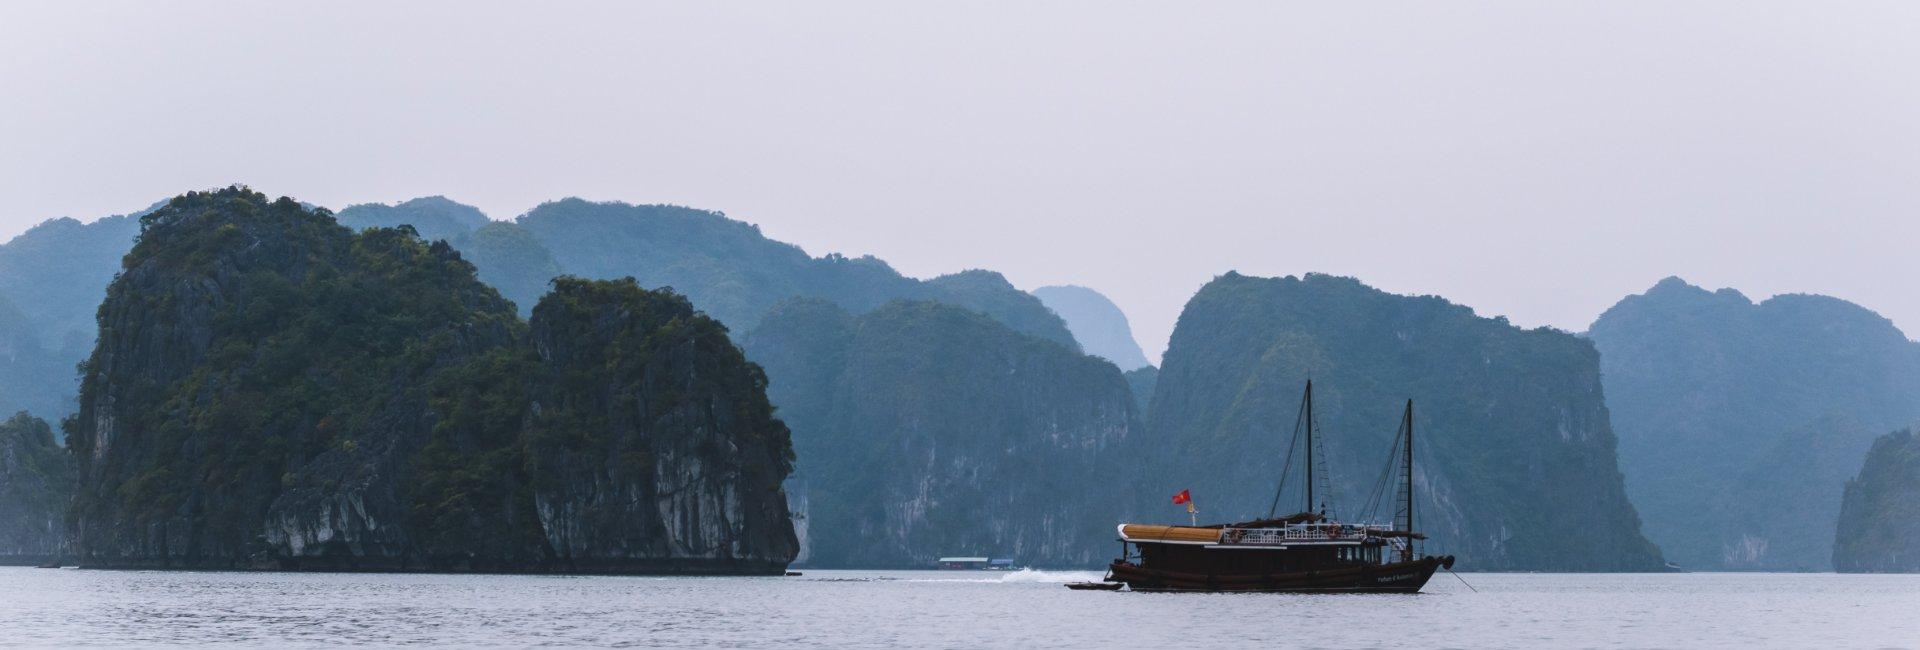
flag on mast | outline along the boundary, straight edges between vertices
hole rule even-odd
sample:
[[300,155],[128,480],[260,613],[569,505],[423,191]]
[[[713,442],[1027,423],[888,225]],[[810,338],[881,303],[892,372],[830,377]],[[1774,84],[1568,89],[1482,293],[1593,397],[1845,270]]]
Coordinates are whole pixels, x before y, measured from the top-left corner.
[[1190,524],[1197,525],[1197,511],[1190,494],[1190,490],[1184,489],[1181,492],[1173,496],[1172,503],[1178,505],[1184,504],[1190,516]]

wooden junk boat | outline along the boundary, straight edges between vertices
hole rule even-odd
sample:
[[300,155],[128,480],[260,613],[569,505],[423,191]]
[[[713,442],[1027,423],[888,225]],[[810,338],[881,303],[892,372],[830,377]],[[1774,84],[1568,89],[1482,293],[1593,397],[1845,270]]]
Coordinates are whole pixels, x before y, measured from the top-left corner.
[[1329,516],[1325,501],[1316,502],[1316,486],[1322,499],[1329,490],[1324,471],[1316,473],[1311,380],[1307,383],[1293,440],[1298,444],[1304,422],[1306,511],[1274,518],[1292,461],[1292,443],[1268,518],[1232,524],[1179,526],[1123,524],[1118,527],[1124,555],[1111,564],[1104,582],[1121,583],[1136,591],[1411,593],[1418,592],[1438,569],[1452,567],[1453,556],[1420,556],[1417,543],[1426,536],[1413,530],[1413,404],[1408,400],[1389,465],[1369,500],[1376,513],[1392,469],[1400,473],[1392,524],[1340,523]]

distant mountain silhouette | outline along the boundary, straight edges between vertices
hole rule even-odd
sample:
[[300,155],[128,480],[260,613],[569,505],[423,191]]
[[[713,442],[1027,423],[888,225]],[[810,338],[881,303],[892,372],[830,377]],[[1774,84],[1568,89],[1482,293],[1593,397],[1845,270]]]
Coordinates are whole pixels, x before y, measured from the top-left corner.
[[860,313],[899,298],[934,300],[981,311],[1017,330],[1072,347],[1078,347],[1063,321],[1036,299],[1016,289],[997,273],[973,270],[923,281],[902,276],[877,258],[811,257],[798,247],[764,237],[756,226],[733,220],[720,213],[676,206],[589,202],[575,198],[542,204],[516,222],[544,244],[565,272],[590,278],[634,277],[645,287],[671,286],[689,296],[699,308],[739,331],[750,331],[774,303],[791,297],[817,297]]
[[52,219],[41,223],[0,246],[0,414],[23,410],[54,423],[72,412],[79,379],[75,367],[89,352],[96,336],[95,313],[113,276],[139,232],[139,217],[163,205],[164,201],[132,214],[105,217],[86,224],[71,218]]
[[490,222],[479,210],[439,197],[424,197],[389,206],[374,204],[357,205],[341,211],[340,221],[352,227],[412,225],[425,239],[444,239],[474,262],[481,279],[498,289],[526,313],[544,292],[549,279],[561,274],[604,279],[632,277],[645,287],[670,287],[688,296],[701,309],[737,331],[750,331],[773,304],[790,297],[818,297],[855,311],[865,311],[899,298],[933,300],[977,310],[1023,332],[1079,348],[1064,322],[1036,298],[1018,290],[997,273],[975,269],[923,281],[902,276],[878,258],[831,255],[814,259],[797,246],[765,237],[757,226],[728,218],[722,213],[678,206],[596,202],[570,198],[544,203],[511,222]]
[[1138,411],[1142,414],[1143,419],[1147,418],[1148,409],[1159,377],[1159,369],[1152,366],[1144,366],[1126,372],[1125,376],[1134,395]]
[[352,205],[339,211],[335,216],[340,224],[356,230],[374,227],[394,227],[405,225],[412,227],[426,240],[447,240],[451,243],[487,225],[491,220],[477,208],[453,201],[441,195],[417,198],[391,205],[373,203]]
[[1884,317],[1845,300],[1815,295],[1783,294],[1756,304],[1732,288],[1711,292],[1670,276],[1642,294],[1626,297],[1599,317],[1587,333],[1601,353],[1602,373],[1629,493],[1644,518],[1648,535],[1676,562],[1690,569],[1826,570],[1832,566],[1832,534],[1844,485],[1875,438],[1920,418],[1920,348]]
[[1150,365],[1132,334],[1128,320],[1124,313],[1105,296],[1090,288],[1070,285],[1039,287],[1031,292],[1046,305],[1066,321],[1075,338],[1088,353],[1108,359],[1122,369],[1132,370]]

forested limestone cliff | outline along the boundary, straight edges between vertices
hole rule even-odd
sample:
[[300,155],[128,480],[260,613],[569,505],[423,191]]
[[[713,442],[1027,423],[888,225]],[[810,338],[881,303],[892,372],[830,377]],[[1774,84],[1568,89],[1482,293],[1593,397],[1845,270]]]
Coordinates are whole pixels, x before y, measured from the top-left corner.
[[1846,484],[1835,534],[1833,563],[1836,570],[1843,572],[1920,572],[1920,438],[1909,429],[1879,437],[1873,444],[1857,476]]
[[819,299],[782,302],[744,342],[748,354],[768,369],[770,396],[792,428],[798,462],[792,496],[804,516],[806,563],[823,567],[926,567],[945,554],[1009,557],[1024,566],[1098,566],[1114,556],[1113,527],[1134,503],[1123,470],[1130,437],[1140,434],[1132,394],[1117,367],[1054,342],[1025,335],[979,313],[933,302],[898,301],[860,315]]
[[[1637,515],[1623,492],[1600,382],[1598,356],[1589,342],[1549,329],[1524,330],[1438,298],[1399,296],[1372,289],[1353,279],[1310,274],[1302,278],[1258,278],[1231,273],[1214,279],[1189,301],[1178,322],[1149,407],[1149,440],[1144,483],[1149,494],[1172,494],[1189,487],[1205,518],[1217,522],[1266,516],[1272,506],[1307,379],[1314,379],[1322,448],[1330,465],[1333,515],[1351,520],[1368,516],[1361,504],[1380,475],[1406,399],[1415,401],[1418,529],[1434,536],[1428,550],[1454,554],[1474,570],[1604,571],[1661,569],[1661,555],[1640,533]],[[1282,514],[1306,508],[1297,488],[1277,500]]]
[[62,549],[64,517],[73,486],[72,459],[55,440],[52,430],[45,421],[21,411],[0,424],[0,564],[41,564],[58,557]]
[[[778,484],[786,472],[786,431],[766,406],[756,370],[726,340],[724,330],[671,294],[646,292],[630,283],[571,281],[530,328],[450,245],[422,241],[409,227],[351,232],[323,211],[237,188],[184,195],[142,219],[142,234],[99,310],[100,339],[84,370],[79,413],[68,428],[80,483],[70,514],[69,543],[81,564],[114,567],[767,573],[779,571],[792,556],[792,535]],[[610,499],[627,502],[634,525],[583,538],[567,512],[590,511]],[[615,429],[569,415],[594,400],[646,406]],[[605,350],[604,364],[580,365],[566,350]],[[611,393],[569,390],[582,381]],[[619,315],[580,320],[578,313]]]

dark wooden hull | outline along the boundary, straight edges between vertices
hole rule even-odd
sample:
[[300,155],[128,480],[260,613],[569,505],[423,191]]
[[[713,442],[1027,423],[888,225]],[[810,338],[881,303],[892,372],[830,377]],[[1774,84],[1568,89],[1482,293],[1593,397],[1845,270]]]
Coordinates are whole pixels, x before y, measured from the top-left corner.
[[1293,573],[1249,574],[1198,574],[1145,568],[1128,562],[1116,561],[1109,568],[1109,581],[1124,583],[1132,590],[1151,592],[1277,592],[1302,593],[1417,593],[1438,569],[1451,566],[1453,559],[1450,555],[1403,562],[1343,567]]

